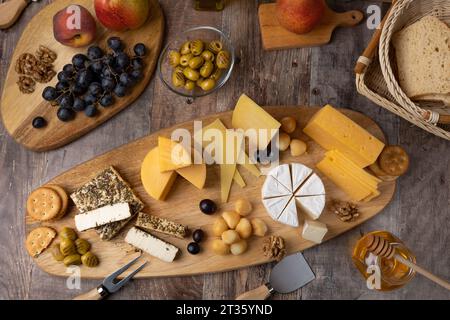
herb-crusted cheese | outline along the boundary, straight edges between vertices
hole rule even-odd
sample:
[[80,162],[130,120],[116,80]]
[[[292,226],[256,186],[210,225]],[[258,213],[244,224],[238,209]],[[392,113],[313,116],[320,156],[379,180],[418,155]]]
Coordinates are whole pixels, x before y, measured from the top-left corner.
[[136,228],[137,227],[132,227],[128,232],[125,238],[125,242],[135,247],[144,251],[149,254],[166,262],[172,262],[175,258],[179,250],[178,248],[153,236],[150,234]]
[[[132,189],[129,185],[119,174],[113,167],[109,167],[101,172],[95,177],[87,183],[74,192],[70,196],[81,213],[87,212],[105,206],[123,202],[127,202],[130,206],[131,216],[133,216],[142,210],[144,206],[142,202],[134,193]],[[97,230],[103,240],[109,240],[119,233],[122,228],[126,225],[130,219],[117,222],[110,223],[100,227]]]
[[118,203],[113,205],[108,205],[85,213],[79,214],[75,216],[75,224],[78,231],[83,231],[105,225],[110,223],[119,221],[127,219],[131,217],[130,207],[128,203]]
[[154,231],[159,232],[170,235],[180,238],[184,238],[186,236],[188,228],[185,226],[166,219],[155,216],[145,213],[141,212],[138,216],[136,226],[146,231]]

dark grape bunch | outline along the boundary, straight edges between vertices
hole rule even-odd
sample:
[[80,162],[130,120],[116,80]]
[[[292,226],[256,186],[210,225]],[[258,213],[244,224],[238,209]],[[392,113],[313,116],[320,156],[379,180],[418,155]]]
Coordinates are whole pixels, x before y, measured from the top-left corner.
[[133,47],[133,54],[129,55],[125,51],[124,45],[119,37],[112,37],[107,40],[107,44],[111,52],[105,52],[98,46],[89,47],[86,54],[77,54],[73,56],[72,63],[64,66],[62,70],[57,74],[58,82],[55,87],[47,86],[41,96],[47,101],[58,107],[57,115],[58,119],[65,122],[74,119],[76,112],[84,112],[87,117],[94,117],[98,112],[99,106],[106,108],[113,105],[116,97],[123,97],[129,94],[132,87],[142,79],[144,63],[142,58],[146,53],[146,46],[140,42]]

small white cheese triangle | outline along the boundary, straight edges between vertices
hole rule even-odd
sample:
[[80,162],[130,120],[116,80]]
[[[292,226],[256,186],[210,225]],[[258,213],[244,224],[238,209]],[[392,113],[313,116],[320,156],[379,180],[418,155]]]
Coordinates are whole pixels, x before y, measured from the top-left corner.
[[276,167],[270,171],[268,175],[271,176],[277,180],[282,184],[291,192],[293,192],[291,176],[290,168],[289,164],[284,164]]
[[274,220],[278,220],[279,217],[285,208],[288,204],[288,203],[291,198],[290,194],[289,196],[265,199],[263,200],[263,204],[265,207],[268,213]]
[[315,243],[321,243],[328,230],[327,226],[325,224],[318,221],[310,221],[306,220],[303,227],[302,236],[305,239],[311,241]]
[[280,182],[272,176],[268,175],[270,176],[267,176],[262,188],[262,198],[265,199],[283,196],[291,196],[291,191],[290,191]]
[[311,196],[324,195],[325,193],[325,189],[322,181],[318,175],[314,173],[309,178],[300,188],[295,194],[296,197],[303,196]]
[[291,198],[289,202],[281,215],[279,216],[278,221],[282,223],[293,227],[297,227],[299,226],[297,210],[295,200],[294,198]]
[[311,219],[315,220],[319,218],[325,206],[325,195],[318,195],[320,196],[299,197],[295,197],[297,203],[303,212],[307,214]]
[[311,175],[312,171],[313,170],[304,165],[297,163],[292,163],[291,166],[293,192],[295,192],[307,178]]

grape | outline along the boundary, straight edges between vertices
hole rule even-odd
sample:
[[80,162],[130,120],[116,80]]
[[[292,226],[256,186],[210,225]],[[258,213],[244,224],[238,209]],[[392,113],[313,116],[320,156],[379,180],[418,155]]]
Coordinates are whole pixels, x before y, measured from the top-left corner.
[[69,84],[68,82],[58,82],[55,87],[57,91],[62,92],[66,90],[68,88]]
[[97,109],[95,106],[96,105],[89,104],[91,105],[88,105],[84,111],[85,111],[85,115],[89,117],[94,117],[97,113],[98,110]]
[[74,66],[71,64],[67,64],[63,67],[63,71],[68,77],[72,77],[75,71]]
[[73,85],[72,83],[71,89],[70,89],[72,93],[76,96],[78,96],[82,95],[87,91],[87,87],[82,86],[78,84],[74,83]]
[[70,77],[68,77],[66,73],[63,71],[62,71],[57,74],[57,80],[58,78],[59,82],[68,83],[70,81]]
[[53,101],[58,97],[58,93],[56,89],[53,87],[48,86],[48,87],[45,88],[42,94],[42,97],[47,101]]
[[107,107],[112,105],[114,103],[114,99],[112,95],[110,94],[105,94],[100,100],[100,105],[104,106],[102,107]]
[[124,97],[127,93],[126,87],[120,84],[118,84],[114,89],[114,94],[119,97]]
[[89,46],[87,53],[88,57],[92,60],[100,59],[103,55],[104,54],[101,48],[97,46],[91,46],[90,48]]
[[93,95],[89,93],[90,94],[87,94],[84,98],[85,103],[88,105],[93,104],[97,102],[97,97],[96,97]]
[[94,74],[88,69],[84,69],[79,72],[76,78],[76,83],[81,86],[86,87],[87,87],[93,82],[94,78]]
[[79,98],[75,98],[74,101],[72,108],[73,110],[79,112],[77,111],[82,111],[86,108],[85,101],[83,99]]
[[130,75],[135,82],[139,81],[142,77],[142,75],[143,75],[141,70],[133,70],[130,74]]
[[104,63],[110,66],[113,66],[115,62],[115,59],[113,55],[111,54],[107,54],[104,58]]
[[79,70],[85,68],[85,61],[89,60],[88,59],[84,54],[75,54],[72,59],[72,63],[75,68]]
[[112,78],[103,78],[101,84],[104,91],[109,91],[113,90],[116,85],[116,83],[114,79]]
[[65,122],[72,120],[74,118],[75,114],[73,110],[66,108],[62,108],[62,107],[58,109],[57,114],[58,119]]
[[90,94],[97,97],[98,96],[103,93],[103,89],[100,83],[96,82],[94,82],[90,84],[89,89],[88,89]]
[[123,70],[124,69],[129,66],[130,62],[128,55],[122,52],[118,54],[116,58],[116,64],[119,68]]
[[97,61],[93,62],[90,66],[91,70],[95,73],[97,74],[101,74],[104,66],[103,65],[102,61]]
[[126,87],[128,87],[132,85],[133,79],[126,73],[122,73],[119,78],[120,84]]
[[139,43],[134,46],[134,51],[137,56],[144,56],[146,53],[146,48],[144,44],[140,43]]
[[110,67],[107,66],[103,68],[101,76],[104,78],[113,78],[114,76],[113,72],[111,71]]
[[132,59],[131,64],[132,68],[136,70],[139,70],[143,68],[144,64],[142,59],[138,57],[136,57]]
[[74,100],[71,94],[64,94],[59,105],[63,108],[72,108],[73,106]]
[[123,44],[119,37],[110,37],[107,41],[108,46],[114,51],[117,52],[121,51],[123,47]]

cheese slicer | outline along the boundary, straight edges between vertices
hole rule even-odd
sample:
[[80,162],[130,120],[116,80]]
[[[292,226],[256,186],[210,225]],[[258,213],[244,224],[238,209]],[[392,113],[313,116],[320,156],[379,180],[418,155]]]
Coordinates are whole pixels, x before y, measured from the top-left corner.
[[290,293],[304,286],[316,278],[307,262],[301,253],[297,253],[286,257],[277,264],[273,269],[271,273],[269,283],[268,283],[257,288],[239,295],[235,300],[264,300],[270,297],[274,293]]
[[101,300],[112,294],[116,292],[120,289],[126,284],[140,271],[146,266],[147,262],[145,262],[132,272],[121,280],[117,279],[120,275],[132,266],[142,256],[140,255],[128,263],[112,273],[103,280],[102,284],[86,293],[79,295],[72,300]]
[[4,29],[8,28],[14,24],[17,20],[23,11],[28,5],[31,1],[36,2],[40,0],[9,0],[0,4],[0,29]]

